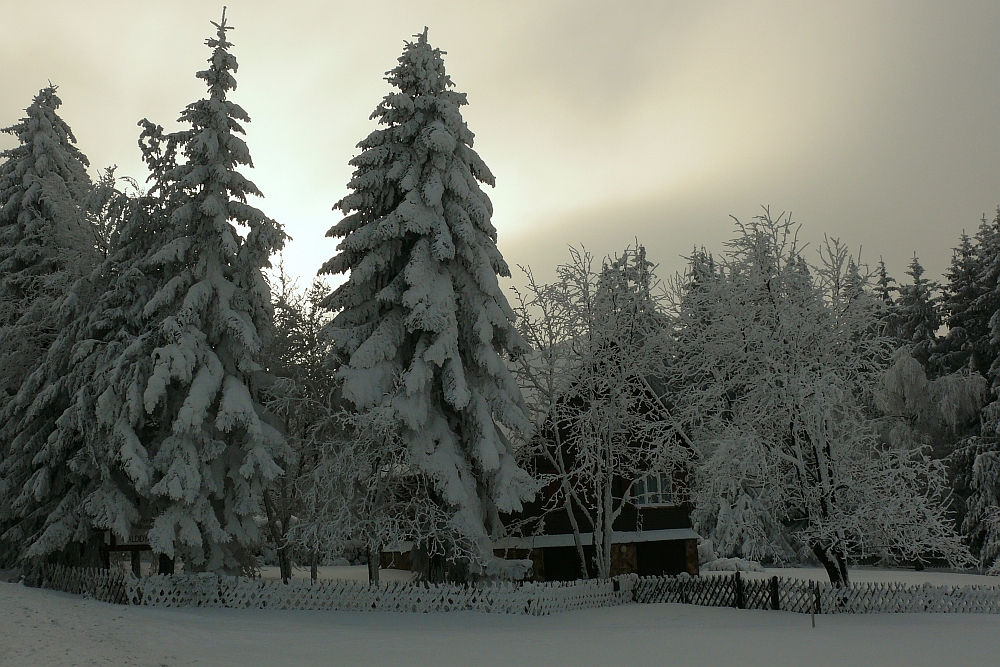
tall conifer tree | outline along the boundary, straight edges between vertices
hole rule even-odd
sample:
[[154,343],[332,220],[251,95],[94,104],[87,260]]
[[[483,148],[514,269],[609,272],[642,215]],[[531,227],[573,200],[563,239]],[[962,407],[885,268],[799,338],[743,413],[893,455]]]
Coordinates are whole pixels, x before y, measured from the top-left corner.
[[937,342],[937,331],[941,325],[941,319],[938,310],[938,297],[933,293],[941,288],[938,284],[923,277],[924,269],[915,254],[906,273],[913,279],[912,284],[901,285],[899,289],[899,298],[896,305],[897,336],[903,343],[911,346],[911,353],[926,369]]
[[36,537],[45,520],[66,493],[72,473],[66,464],[66,453],[48,445],[47,438],[67,401],[63,365],[45,363],[48,357],[60,358],[59,350],[51,349],[72,306],[65,295],[83,270],[97,260],[85,207],[92,185],[86,169],[90,162],[75,145],[76,140],[68,124],[56,113],[61,104],[54,85],[41,90],[26,111],[25,119],[1,131],[16,136],[20,145],[0,154],[0,179],[0,543],[0,561],[17,556]]
[[[181,555],[190,570],[234,570],[247,564],[248,548],[259,538],[254,516],[262,513],[263,482],[281,473],[273,458],[286,449],[283,438],[260,418],[262,407],[253,400],[251,380],[259,368],[262,341],[273,325],[269,290],[262,271],[287,238],[280,225],[246,202],[249,195],[261,195],[256,186],[237,171],[240,166],[252,166],[241,123],[250,121],[246,112],[227,97],[236,86],[237,62],[230,50],[225,12],[214,37],[206,42],[212,50],[209,69],[196,73],[208,86],[210,96],[187,106],[179,120],[190,128],[168,135],[144,120],[145,153],[154,173],[152,191],[162,197],[167,224],[151,233],[151,246],[114,287],[126,291],[142,274],[154,280],[144,288],[151,296],[135,314],[142,331],[109,362],[95,410],[106,435],[106,443],[126,474],[131,490],[147,502],[144,512],[155,519],[149,534],[153,551],[170,558]],[[115,512],[123,512],[120,497],[112,494],[102,506],[96,498],[92,513],[107,512],[101,521],[113,523]],[[104,305],[114,311],[114,298]]]
[[0,153],[0,253],[0,405],[4,396],[14,394],[54,337],[57,328],[49,317],[52,304],[73,281],[80,254],[89,251],[83,209],[91,188],[91,182],[86,170],[90,162],[75,145],[76,140],[70,127],[56,112],[62,103],[51,84],[37,94],[21,122],[0,131],[17,137],[20,145]]
[[975,304],[980,294],[979,274],[980,268],[976,248],[969,236],[963,230],[959,246],[953,250],[952,260],[945,274],[946,284],[941,306],[944,322],[949,329],[939,361],[945,372],[955,372],[963,369],[984,374],[988,371],[991,362],[988,345],[984,348],[982,343],[988,343],[988,318],[984,318],[976,311]]
[[371,116],[382,124],[357,146],[363,151],[350,162],[355,168],[348,195],[335,206],[347,216],[327,233],[341,240],[337,254],[321,268],[321,274],[350,273],[349,279],[328,298],[326,306],[338,312],[329,329],[342,363],[343,394],[359,411],[377,410],[397,421],[415,468],[430,480],[443,505],[451,510],[457,540],[473,545],[469,571],[503,574],[504,565],[492,557],[491,538],[503,532],[498,513],[516,511],[535,494],[535,482],[517,464],[503,429],[530,430],[520,390],[504,362],[504,356],[524,353],[527,347],[513,325],[514,314],[499,287],[497,276],[509,276],[509,269],[496,246],[497,232],[491,222],[492,205],[479,183],[494,184],[493,174],[472,147],[474,136],[463,120],[459,107],[467,105],[466,94],[452,91],[453,83],[445,71],[442,51],[429,45],[426,30],[408,43],[387,81],[398,90],[386,96]]

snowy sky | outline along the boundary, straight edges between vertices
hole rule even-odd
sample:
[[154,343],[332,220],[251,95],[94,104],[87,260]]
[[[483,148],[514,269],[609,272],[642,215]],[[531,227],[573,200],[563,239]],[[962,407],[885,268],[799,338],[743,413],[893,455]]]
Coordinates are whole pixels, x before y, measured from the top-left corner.
[[[569,243],[584,243],[598,254],[612,252],[638,237],[666,275],[683,267],[682,256],[697,242],[717,251],[732,232],[730,214],[749,219],[766,203],[775,211],[792,209],[808,240],[837,235],[875,262],[882,254],[898,279],[915,250],[932,276],[941,275],[962,228],[970,231],[1000,203],[1000,36],[1000,2],[727,2],[492,0],[480,2],[228,0],[240,86],[233,96],[252,116],[247,139],[257,167],[249,175],[267,196],[261,207],[294,237],[284,254],[287,268],[307,281],[336,248],[323,234],[340,216],[329,209],[344,193],[356,144],[375,125],[367,118],[389,87],[382,78],[401,52],[403,40],[429,25],[431,43],[447,51],[447,70],[471,103],[464,112],[480,153],[498,178],[493,198],[501,249],[510,264],[528,264],[547,278]],[[194,73],[204,67],[209,50],[203,45],[221,11],[221,1],[0,0],[0,126],[11,125],[49,79],[60,87],[63,114],[95,168],[117,163],[121,175],[142,176],[135,123],[144,116],[171,129],[182,107],[205,94]],[[0,149],[13,145],[4,134]]]

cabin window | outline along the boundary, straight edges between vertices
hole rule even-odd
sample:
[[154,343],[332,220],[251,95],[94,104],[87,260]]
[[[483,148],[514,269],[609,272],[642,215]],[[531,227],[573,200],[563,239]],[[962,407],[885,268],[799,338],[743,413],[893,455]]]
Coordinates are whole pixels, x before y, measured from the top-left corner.
[[637,507],[648,506],[664,506],[677,504],[674,497],[671,473],[653,473],[637,480],[633,488],[633,494],[634,502]]

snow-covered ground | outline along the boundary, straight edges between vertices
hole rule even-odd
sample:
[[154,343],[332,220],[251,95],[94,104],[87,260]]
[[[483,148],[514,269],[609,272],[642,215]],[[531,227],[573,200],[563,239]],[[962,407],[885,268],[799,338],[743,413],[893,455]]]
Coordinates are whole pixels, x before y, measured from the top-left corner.
[[212,609],[172,609],[110,605],[56,592],[0,582],[0,666],[124,665],[144,667],[277,665],[291,667],[329,665],[401,666],[636,665],[644,664],[713,665],[783,665],[891,667],[995,664],[1000,653],[1000,616],[953,614],[842,615],[818,616],[814,630],[807,615],[669,604],[637,605],[573,612],[546,617],[504,616],[468,612],[433,614],[304,612]]
[[[318,575],[320,580],[329,580],[334,579],[368,581],[368,572],[366,564],[359,566],[322,566],[318,568]],[[408,570],[388,569],[382,568],[379,575],[381,581],[409,581],[412,575]],[[280,579],[280,569],[276,566],[263,566],[261,570],[261,577],[267,579]],[[293,568],[292,578],[310,579],[310,568],[305,568]]]

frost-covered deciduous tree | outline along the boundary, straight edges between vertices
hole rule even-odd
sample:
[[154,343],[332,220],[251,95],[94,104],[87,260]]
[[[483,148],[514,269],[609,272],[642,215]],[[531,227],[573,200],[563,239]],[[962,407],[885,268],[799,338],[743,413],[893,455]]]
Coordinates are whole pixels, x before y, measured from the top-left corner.
[[673,472],[685,460],[687,449],[678,445],[682,436],[662,400],[667,369],[669,322],[662,309],[659,285],[642,246],[635,246],[605,261],[600,271],[594,269],[591,254],[571,248],[572,261],[557,268],[558,281],[550,285],[538,285],[529,271],[527,292],[518,294],[516,311],[522,333],[536,352],[517,359],[516,373],[525,392],[538,435],[532,441],[532,454],[544,461],[558,490],[548,500],[548,511],[562,510],[568,513],[584,578],[588,573],[580,532],[593,533],[594,567],[599,578],[610,578],[613,523],[633,497],[633,486],[642,477],[653,472]]
[[398,90],[386,96],[371,115],[382,125],[359,144],[362,153],[350,161],[355,168],[348,195],[335,206],[347,215],[327,235],[341,239],[337,254],[321,268],[324,274],[349,273],[349,278],[325,303],[337,313],[329,331],[342,363],[343,396],[359,411],[388,411],[407,447],[411,462],[426,479],[436,499],[453,515],[457,541],[472,540],[477,546],[477,559],[460,565],[454,553],[438,554],[451,559],[457,576],[516,574],[508,563],[493,557],[491,539],[504,532],[498,513],[514,511],[535,495],[536,484],[517,463],[506,432],[530,430],[520,392],[503,359],[528,350],[513,324],[514,315],[499,287],[496,276],[510,273],[496,245],[496,230],[491,223],[492,205],[479,183],[494,184],[494,176],[472,147],[474,136],[461,117],[460,107],[467,103],[465,94],[453,91],[440,50],[429,45],[426,30],[408,43],[387,81]]
[[[430,478],[414,464],[407,442],[402,438],[394,415],[389,410],[375,410],[358,413],[334,408],[323,419],[316,422],[306,449],[312,461],[301,469],[294,482],[298,508],[298,521],[289,529],[288,540],[302,550],[337,555],[360,548],[367,556],[370,582],[377,583],[382,549],[404,542],[422,543],[425,547],[414,554],[418,559],[447,552],[454,560],[473,562],[481,559],[480,546],[475,539],[470,539],[456,523],[457,515],[439,502]],[[415,564],[414,570],[424,579],[440,580],[447,575],[443,560],[430,558],[428,562]]]
[[821,267],[808,266],[796,241],[796,228],[788,218],[764,215],[745,225],[739,223],[739,236],[731,242],[715,276],[677,294],[676,354],[672,364],[672,397],[700,456],[694,483],[697,524],[723,553],[756,559],[793,560],[810,551],[825,567],[834,585],[846,585],[848,558],[868,556],[915,560],[930,553],[961,564],[967,556],[945,514],[943,496],[947,488],[944,468],[919,448],[895,446],[880,438],[881,424],[869,413],[872,397],[892,350],[891,341],[879,333],[880,302],[836,243],[825,246]]
[[[255,517],[263,514],[262,493],[265,484],[282,472],[273,459],[287,448],[279,432],[260,418],[264,408],[254,399],[252,379],[259,370],[262,341],[272,327],[270,292],[262,271],[286,240],[280,225],[246,202],[248,196],[261,194],[237,169],[252,165],[247,147],[240,135],[249,116],[227,96],[235,86],[236,59],[229,51],[225,13],[214,38],[206,41],[212,51],[209,68],[196,74],[208,85],[209,97],[188,105],[179,118],[189,129],[166,135],[146,120],[141,144],[152,173],[152,194],[159,198],[147,247],[120,274],[107,294],[105,315],[127,320],[134,330],[104,333],[111,340],[94,410],[113,466],[103,486],[104,496],[91,498],[89,511],[118,532],[140,516],[130,499],[139,496],[141,514],[154,519],[149,537],[153,551],[169,558],[180,556],[190,570],[234,570],[249,564],[249,549],[260,537]],[[141,303],[125,292],[135,286],[145,298]],[[115,310],[115,301],[119,300],[127,311]]]
[[326,558],[366,553],[371,581],[377,583],[382,548],[407,541],[430,543],[429,552],[442,553],[447,550],[466,560],[477,557],[475,543],[456,541],[450,513],[436,501],[426,478],[411,462],[408,450],[390,411],[349,412],[341,405],[339,385],[332,373],[330,342],[321,334],[332,315],[320,304],[330,291],[320,280],[301,294],[282,271],[275,282],[275,334],[265,353],[265,368],[269,381],[264,392],[269,412],[279,419],[294,456],[278,460],[286,473],[271,483],[265,493],[265,507],[283,578],[290,578],[293,559],[318,561],[320,553]]
[[317,438],[319,425],[325,423],[336,409],[337,385],[329,367],[330,343],[321,333],[332,316],[321,304],[331,290],[321,280],[315,280],[307,290],[301,292],[280,264],[272,285],[275,322],[274,332],[264,350],[262,363],[264,372],[259,382],[269,415],[276,419],[290,447],[290,455],[277,460],[286,473],[271,482],[263,493],[269,533],[275,544],[281,577],[288,581],[295,557],[305,554],[316,566],[319,553],[317,544],[296,547],[289,539],[289,531],[295,519],[303,516],[305,508],[299,494],[299,478],[311,473],[318,463]]

